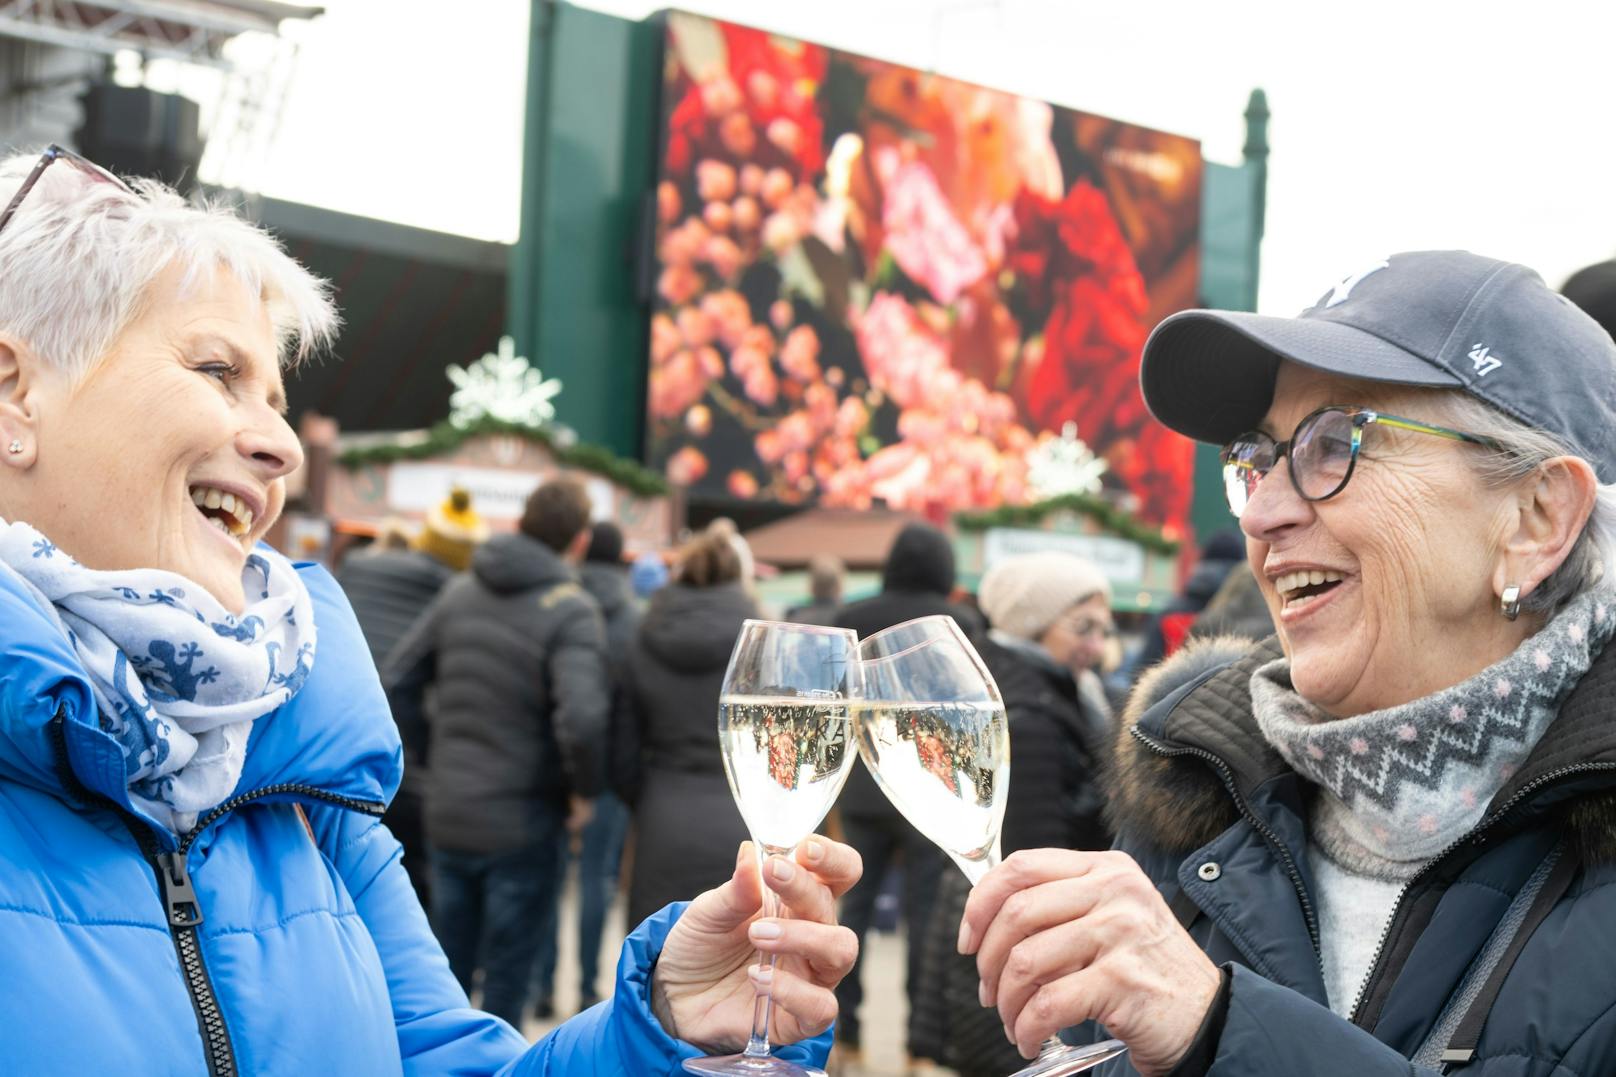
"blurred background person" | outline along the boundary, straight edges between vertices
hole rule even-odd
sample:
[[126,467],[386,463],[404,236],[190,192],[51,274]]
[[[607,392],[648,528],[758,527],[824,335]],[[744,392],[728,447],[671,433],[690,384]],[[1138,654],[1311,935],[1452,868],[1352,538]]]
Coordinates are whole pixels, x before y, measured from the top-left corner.
[[817,554],[809,561],[810,603],[789,609],[784,619],[797,623],[823,625],[834,625],[842,607],[842,599],[846,569],[842,561],[831,554]]
[[[388,655],[453,575],[468,564],[471,552],[488,536],[487,528],[473,509],[469,492],[456,486],[441,506],[429,513],[418,538],[412,538],[404,522],[393,518],[382,524],[373,547],[345,559],[336,576],[351,605],[377,668],[383,668]],[[407,763],[401,787],[383,819],[404,847],[404,865],[423,907],[431,908],[431,872],[422,813],[429,772],[424,728],[400,728]]]
[[[567,863],[576,851],[578,899],[579,1011],[599,1002],[596,983],[605,918],[616,890],[628,818],[627,806],[610,788],[603,788],[593,803],[592,817],[578,834],[563,834],[559,854],[560,876],[564,879]],[[607,668],[611,681],[614,714],[623,684],[623,664],[637,632],[642,616],[629,582],[629,566],[623,561],[624,541],[621,529],[612,521],[598,521],[592,525],[590,543],[578,571],[580,582],[601,609],[605,627]],[[560,901],[554,902],[549,922],[542,931],[533,987],[533,1015],[542,1020],[553,1015],[554,980],[557,963]],[[606,764],[610,766],[616,737],[608,737]]]
[[1562,293],[1603,327],[1606,332],[1616,338],[1616,258],[1585,267],[1572,275],[1563,286]]
[[622,790],[634,804],[634,849],[627,912],[633,923],[644,909],[652,912],[687,893],[698,892],[734,872],[734,847],[749,836],[725,777],[717,731],[720,688],[742,621],[758,615],[734,531],[717,525],[704,531],[679,552],[670,583],[654,594],[625,662],[619,726],[632,738],[637,768],[621,778]]
[[[978,598],[991,627],[978,649],[1005,702],[1014,770],[1001,835],[1004,856],[1024,848],[1106,849],[1111,843],[1103,816],[1102,774],[1111,723],[1096,671],[1113,632],[1108,581],[1093,564],[1072,554],[1045,552],[1014,556],[995,564],[982,579]],[[1026,1064],[1006,1038],[997,1011],[980,1006],[975,960],[956,953],[957,928],[972,886],[962,872],[943,871],[922,946],[919,991],[910,1020],[911,1050],[940,1061],[965,1077],[998,1077]]]
[[432,765],[425,814],[433,865],[433,924],[456,977],[469,991],[481,967],[484,1008],[519,1026],[543,927],[558,889],[557,849],[563,828],[583,825],[602,782],[602,757],[610,695],[601,613],[572,568],[589,545],[591,504],[583,485],[571,478],[554,478],[530,494],[516,533],[496,536],[476,551],[470,572],[453,579],[391,654],[384,682],[400,725],[423,721],[422,698],[429,684],[437,687],[430,718],[429,755]]
[[[922,984],[918,968],[924,930],[939,879],[948,864],[944,855],[901,816],[862,765],[855,765],[836,807],[847,840],[863,857],[864,878],[844,899],[843,922],[862,940],[870,926],[886,875],[901,861],[903,868],[901,907],[907,937],[906,982],[912,1016]],[[944,532],[926,523],[905,525],[889,549],[879,595],[846,606],[836,618],[836,626],[855,630],[861,639],[905,621],[928,615],[952,615],[975,643],[985,630],[980,616],[967,606],[949,600],[957,579],[952,545]],[[838,1054],[843,1060],[854,1061],[860,1049],[859,1005],[864,997],[857,963],[838,988],[840,1016],[837,1031]]]
[[1197,616],[1204,610],[1232,570],[1245,563],[1244,540],[1238,530],[1232,527],[1215,532],[1203,542],[1194,565],[1179,591],[1146,625],[1140,645],[1126,660],[1122,672],[1127,676],[1129,686],[1144,672],[1182,646]]
[[653,594],[668,583],[670,574],[667,562],[661,552],[647,552],[636,558],[629,571],[629,581],[634,597],[642,603],[648,601]]

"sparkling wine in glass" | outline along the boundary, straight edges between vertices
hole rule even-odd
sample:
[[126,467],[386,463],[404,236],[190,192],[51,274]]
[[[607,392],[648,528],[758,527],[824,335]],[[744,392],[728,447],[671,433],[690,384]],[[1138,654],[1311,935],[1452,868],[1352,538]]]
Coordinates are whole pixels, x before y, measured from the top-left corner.
[[[1010,775],[1008,723],[1002,698],[984,663],[951,616],[932,616],[906,622],[870,636],[860,646],[863,670],[863,698],[855,708],[855,731],[861,757],[885,795],[924,836],[944,850],[975,885],[1000,860],[1000,834]],[[1062,1077],[1089,1069],[1127,1050],[1117,1039],[1075,1048],[1052,1037],[1043,1044],[1039,1057],[1012,1077]]]
[[[760,873],[769,855],[788,856],[823,820],[846,780],[853,758],[850,706],[859,696],[861,678],[857,638],[852,631],[827,627],[747,620],[739,634],[721,690],[718,725],[725,769],[733,795],[756,849]],[[758,995],[749,1043],[741,1054],[686,1060],[683,1067],[692,1073],[760,1077],[825,1077],[824,1072],[771,1056],[768,1042],[771,996],[765,992]],[[780,916],[779,899],[767,885],[762,885],[764,917]],[[759,954],[762,967],[772,969],[774,956]]]

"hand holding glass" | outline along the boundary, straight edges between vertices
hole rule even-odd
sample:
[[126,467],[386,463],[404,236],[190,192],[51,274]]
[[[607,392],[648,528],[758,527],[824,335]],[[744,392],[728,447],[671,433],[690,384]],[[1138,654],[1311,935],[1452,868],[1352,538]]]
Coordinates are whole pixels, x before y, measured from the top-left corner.
[[[861,671],[854,632],[825,627],[747,620],[740,632],[723,682],[718,719],[719,739],[730,787],[757,851],[760,873],[769,856],[785,856],[814,831],[838,796],[853,760],[849,708],[859,693]],[[768,1039],[771,997],[765,989],[757,998],[751,1035],[741,1054],[686,1060],[683,1068],[692,1073],[760,1077],[825,1077],[822,1071],[770,1056]],[[763,916],[781,915],[777,896],[763,885]],[[761,968],[772,971],[774,955],[760,956]]]

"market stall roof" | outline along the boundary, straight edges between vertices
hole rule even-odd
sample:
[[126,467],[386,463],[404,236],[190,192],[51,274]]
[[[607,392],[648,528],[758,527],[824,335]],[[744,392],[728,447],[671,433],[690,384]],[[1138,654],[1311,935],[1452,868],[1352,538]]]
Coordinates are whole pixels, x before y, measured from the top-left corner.
[[507,246],[269,198],[257,198],[248,205],[248,212],[282,241],[290,253],[313,272],[331,282],[343,321],[331,355],[313,360],[287,376],[289,403],[294,421],[309,410],[337,419],[344,433],[422,429],[448,417],[451,386],[444,369],[451,363],[463,366],[496,349],[505,324]]
[[916,514],[877,510],[863,511],[811,508],[790,517],[746,531],[744,535],[756,559],[783,568],[803,567],[817,554],[830,554],[839,558],[851,569],[879,569],[884,562],[887,552],[901,529],[910,523],[926,521]]
[[313,18],[324,13],[324,7],[269,0],[0,0],[0,35],[106,54],[128,49],[148,55],[220,67],[231,66],[223,56],[223,46],[236,35],[251,32],[276,34],[283,20]]

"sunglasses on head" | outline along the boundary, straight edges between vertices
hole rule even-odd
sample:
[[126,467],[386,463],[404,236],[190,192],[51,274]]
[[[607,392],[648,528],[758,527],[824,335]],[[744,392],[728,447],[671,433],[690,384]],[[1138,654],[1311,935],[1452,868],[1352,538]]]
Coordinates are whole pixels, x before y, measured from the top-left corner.
[[44,151],[39,160],[28,174],[0,215],[0,232],[4,229],[46,170],[57,161],[63,161],[97,182],[109,183],[131,194],[136,193],[126,182],[109,171],[77,153],[52,143]]

